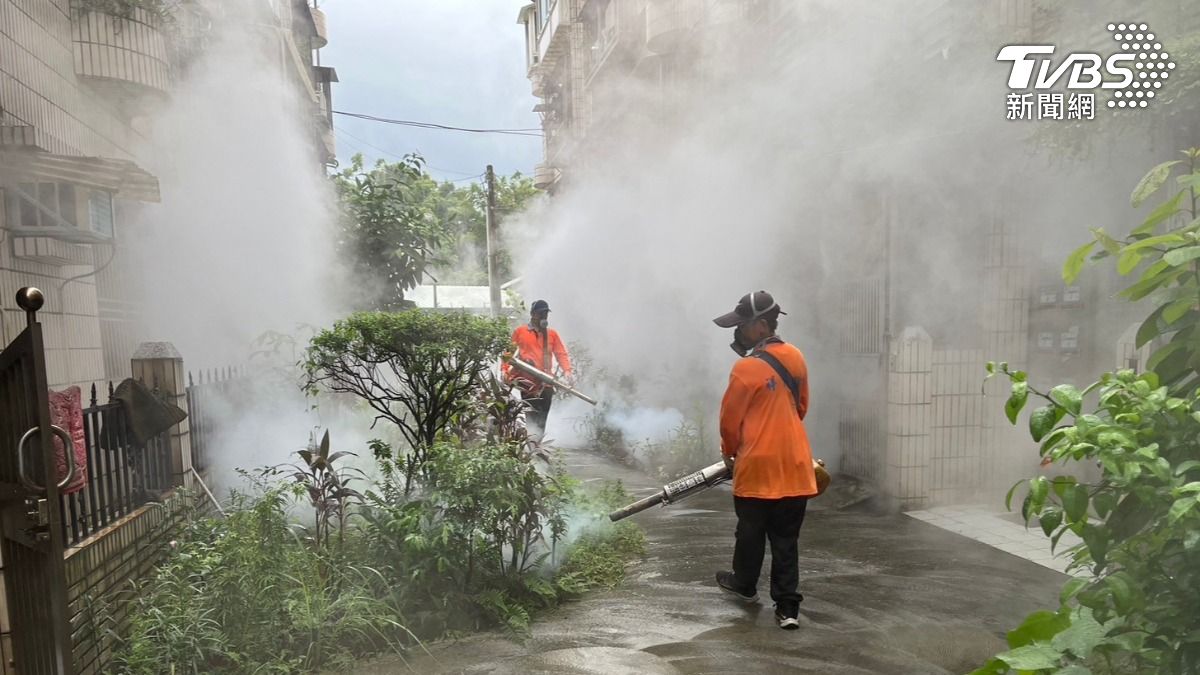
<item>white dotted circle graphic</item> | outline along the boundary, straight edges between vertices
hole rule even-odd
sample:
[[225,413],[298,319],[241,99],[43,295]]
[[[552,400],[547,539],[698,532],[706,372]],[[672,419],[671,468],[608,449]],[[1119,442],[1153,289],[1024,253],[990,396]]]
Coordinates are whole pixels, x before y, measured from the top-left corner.
[[1162,42],[1155,41],[1156,36],[1147,23],[1126,23],[1108,23],[1107,27],[1116,42],[1120,44],[1121,53],[1127,55],[1126,67],[1132,65],[1135,74],[1123,88],[1112,92],[1112,97],[1107,102],[1107,108],[1147,108],[1150,100],[1155,98],[1155,90],[1160,89],[1172,70],[1176,69],[1176,64],[1169,60],[1169,53],[1163,50]]

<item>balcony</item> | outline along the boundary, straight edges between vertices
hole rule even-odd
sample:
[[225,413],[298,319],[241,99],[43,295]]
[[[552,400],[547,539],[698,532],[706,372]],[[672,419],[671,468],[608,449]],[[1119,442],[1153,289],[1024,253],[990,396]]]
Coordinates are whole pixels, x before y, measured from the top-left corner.
[[94,85],[114,87],[119,93],[136,95],[147,92],[166,92],[170,85],[170,65],[166,39],[159,28],[159,18],[139,8],[134,8],[126,18],[87,8],[88,4],[80,0],[73,0],[72,5],[72,35],[76,75],[92,80]]
[[646,6],[646,45],[649,50],[657,54],[667,54],[675,51],[700,18],[701,9],[695,0],[651,0]]
[[309,9],[315,29],[315,35],[313,43],[314,48],[319,49],[324,48],[328,43],[328,29],[326,16],[323,11],[315,7],[310,7]]

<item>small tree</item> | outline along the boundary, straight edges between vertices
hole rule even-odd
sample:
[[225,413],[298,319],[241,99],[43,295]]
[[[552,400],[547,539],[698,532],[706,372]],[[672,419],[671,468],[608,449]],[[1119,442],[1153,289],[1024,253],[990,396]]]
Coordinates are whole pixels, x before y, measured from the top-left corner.
[[406,495],[411,489],[414,478],[425,462],[426,454],[447,426],[470,408],[471,393],[480,386],[489,369],[508,344],[508,329],[503,320],[483,318],[462,313],[442,314],[413,310],[396,313],[357,313],[316,335],[310,342],[303,364],[309,393],[316,393],[320,388],[353,395],[364,401],[376,414],[376,419],[394,423],[411,448],[404,466]]
[[362,309],[395,310],[412,306],[404,301],[404,293],[418,284],[427,266],[433,262],[434,252],[443,236],[443,228],[421,202],[422,160],[416,156],[408,156],[403,161],[390,164],[380,161],[370,170],[364,169],[362,155],[355,155],[350,167],[333,177],[342,212],[338,242],[338,250],[343,262],[354,270],[354,279],[360,291]]

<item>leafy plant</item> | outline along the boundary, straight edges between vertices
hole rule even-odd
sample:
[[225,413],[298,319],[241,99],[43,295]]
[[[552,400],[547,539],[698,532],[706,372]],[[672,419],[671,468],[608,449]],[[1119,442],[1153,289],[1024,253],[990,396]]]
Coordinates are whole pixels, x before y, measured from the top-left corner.
[[483,318],[460,313],[442,314],[413,310],[397,313],[357,313],[314,336],[305,354],[304,367],[308,392],[317,393],[321,388],[358,397],[376,413],[376,419],[393,423],[410,446],[403,465],[406,493],[412,489],[414,479],[423,467],[427,452],[451,423],[469,409],[471,392],[483,383],[487,372],[508,344],[508,328],[502,320]]
[[292,478],[307,496],[314,510],[314,530],[313,539],[316,544],[328,550],[332,531],[336,525],[339,546],[344,542],[346,523],[353,505],[361,503],[363,495],[349,486],[361,472],[354,469],[339,469],[334,465],[340,458],[356,456],[349,452],[336,452],[331,454],[329,432],[327,429],[319,442],[311,442],[308,448],[297,453],[303,463],[290,465]]
[[434,252],[444,236],[443,226],[428,213],[421,203],[422,159],[415,155],[406,156],[401,162],[389,164],[381,160],[372,169],[365,169],[361,155],[355,155],[350,166],[332,177],[342,210],[337,252],[353,273],[358,295],[355,300],[360,308],[374,310],[398,310],[412,306],[404,300],[404,293],[419,283],[427,266],[434,262]]
[[[1199,150],[1186,150],[1184,160],[1157,165],[1140,181],[1131,198],[1136,208],[1169,183],[1174,170],[1187,169],[1173,181],[1178,187],[1123,240],[1117,240],[1099,230],[1094,231],[1095,240],[1071,254],[1064,267],[1064,279],[1073,282],[1096,243],[1102,247],[1094,259],[1113,257],[1124,275],[1145,264],[1140,279],[1121,293],[1132,301],[1148,297],[1156,308],[1138,331],[1138,346],[1161,340],[1142,375],[1129,370],[1106,374],[1083,390],[1063,384],[1041,393],[1029,384],[1027,374],[1003,364],[988,364],[989,376],[1002,373],[1012,384],[1005,412],[1013,424],[1032,397],[1045,402],[1028,417],[1031,437],[1039,443],[1044,465],[1096,462],[1102,471],[1099,480],[1090,484],[1069,476],[1031,478],[1021,510],[1027,522],[1037,522],[1054,548],[1068,531],[1083,541],[1069,550],[1070,567],[1085,574],[1063,586],[1059,611],[1034,613],[1009,638],[1010,649],[976,672],[983,675],[1015,671],[1082,675],[1101,668],[1108,672],[1182,675],[1200,670],[1200,476],[1200,378],[1200,221],[1197,204]],[[1180,226],[1159,234],[1158,229],[1175,222]]]

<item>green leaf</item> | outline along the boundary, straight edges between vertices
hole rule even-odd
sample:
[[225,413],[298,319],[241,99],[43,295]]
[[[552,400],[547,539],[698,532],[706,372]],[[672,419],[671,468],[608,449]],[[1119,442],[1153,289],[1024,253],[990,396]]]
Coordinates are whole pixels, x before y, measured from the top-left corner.
[[1106,518],[1116,505],[1117,499],[1116,495],[1110,491],[1106,490],[1098,493],[1092,499],[1092,504],[1097,514],[1101,518]]
[[1134,341],[1134,346],[1139,349],[1145,346],[1149,342],[1160,335],[1158,327],[1158,318],[1163,315],[1166,305],[1159,307],[1150,314],[1138,329],[1138,336]]
[[1068,652],[1082,659],[1087,659],[1095,648],[1104,641],[1106,632],[1103,626],[1095,620],[1091,610],[1087,608],[1081,608],[1072,619],[1070,626],[1053,637],[1051,644],[1055,649]]
[[1023,671],[1033,671],[1058,667],[1062,655],[1060,651],[1045,643],[1036,643],[1016,648],[997,655],[997,658],[1005,662],[1012,668]]
[[1136,588],[1126,572],[1118,572],[1106,577],[1104,583],[1111,593],[1115,607],[1119,612],[1126,613],[1132,609],[1137,595]]
[[1055,403],[1063,408],[1072,415],[1079,415],[1081,410],[1082,398],[1081,392],[1075,387],[1071,385],[1064,384],[1053,387],[1048,394],[1049,398]]
[[1030,515],[1040,513],[1050,489],[1050,482],[1043,476],[1039,476],[1029,481],[1030,488],[1029,493],[1030,511]]
[[1178,164],[1183,160],[1175,160],[1160,164],[1151,169],[1138,183],[1131,195],[1131,204],[1134,208],[1138,207],[1164,184],[1169,176],[1172,167]]
[[1078,521],[1086,517],[1089,500],[1089,495],[1087,489],[1081,485],[1074,485],[1067,489],[1063,496],[1064,511],[1068,520],[1073,522]]
[[1059,509],[1055,508],[1045,510],[1039,518],[1039,523],[1045,535],[1050,536],[1061,523],[1063,519],[1063,512]]
[[1126,248],[1120,255],[1118,259],[1117,270],[1122,276],[1127,275],[1137,268],[1143,257],[1142,251],[1138,249],[1130,249]]
[[1013,383],[1010,397],[1006,403],[1005,410],[1010,423],[1015,424],[1018,416],[1027,401],[1028,393],[1028,383],[1021,381]]
[[1078,577],[1073,577],[1066,582],[1060,592],[1060,603],[1064,605],[1076,595],[1081,590],[1088,585],[1089,581],[1086,579]]
[[1196,298],[1184,298],[1167,305],[1162,314],[1163,319],[1167,325],[1174,324],[1191,310],[1196,303]]
[[1071,253],[1066,260],[1062,272],[1062,277],[1068,285],[1073,284],[1078,277],[1086,261],[1088,255],[1092,249],[1096,242],[1094,240],[1082,246]]
[[1172,505],[1168,513],[1168,520],[1172,525],[1188,514],[1197,504],[1197,499],[1192,495],[1177,498]]
[[1011,511],[1012,509],[1011,502],[1012,504],[1012,498],[1017,488],[1024,484],[1026,482],[1024,480],[1020,480],[1015,483],[1008,491],[1006,495],[1005,502],[1006,510]]
[[[1105,564],[1110,542],[1109,534],[1107,529],[1087,523],[1083,525],[1081,536],[1092,558],[1095,562],[1098,568],[1102,568]],[[1076,520],[1071,522],[1078,524],[1083,521]]]
[[1166,244],[1169,245],[1181,244],[1186,242],[1185,238],[1179,233],[1167,233],[1169,234],[1160,235],[1139,240],[1124,247],[1122,251],[1134,251]]
[[1188,460],[1178,465],[1174,470],[1174,476],[1182,476],[1191,471],[1200,468],[1200,460]]
[[1185,246],[1187,247],[1176,248],[1166,252],[1163,256],[1163,260],[1173,266],[1183,265],[1200,257],[1200,246]]
[[1132,231],[1131,234],[1151,233],[1155,229],[1157,225],[1174,215],[1179,210],[1179,203],[1181,199],[1187,192],[1186,190],[1180,190],[1174,197],[1166,201],[1155,209],[1143,222],[1140,226]]
[[[1159,365],[1165,361],[1176,352],[1186,346],[1181,342],[1172,342],[1154,351],[1148,360],[1145,367],[1150,370],[1158,370]],[[1165,377],[1166,373],[1159,373]]]
[[1082,665],[1074,664],[1056,670],[1053,675],[1093,675],[1093,672],[1088,668]]
[[1035,442],[1040,442],[1054,427],[1061,418],[1064,411],[1060,408],[1053,406],[1043,406],[1034,411],[1031,415],[1029,423],[1031,436]]
[[1007,640],[1009,648],[1016,648],[1032,644],[1036,642],[1047,642],[1055,635],[1068,627],[1070,622],[1069,617],[1063,613],[1040,610],[1029,614],[1019,627],[1007,633]]
[[1102,228],[1094,228],[1090,230],[1095,238],[1107,252],[1114,254],[1118,253],[1121,248],[1121,243],[1109,236]]

